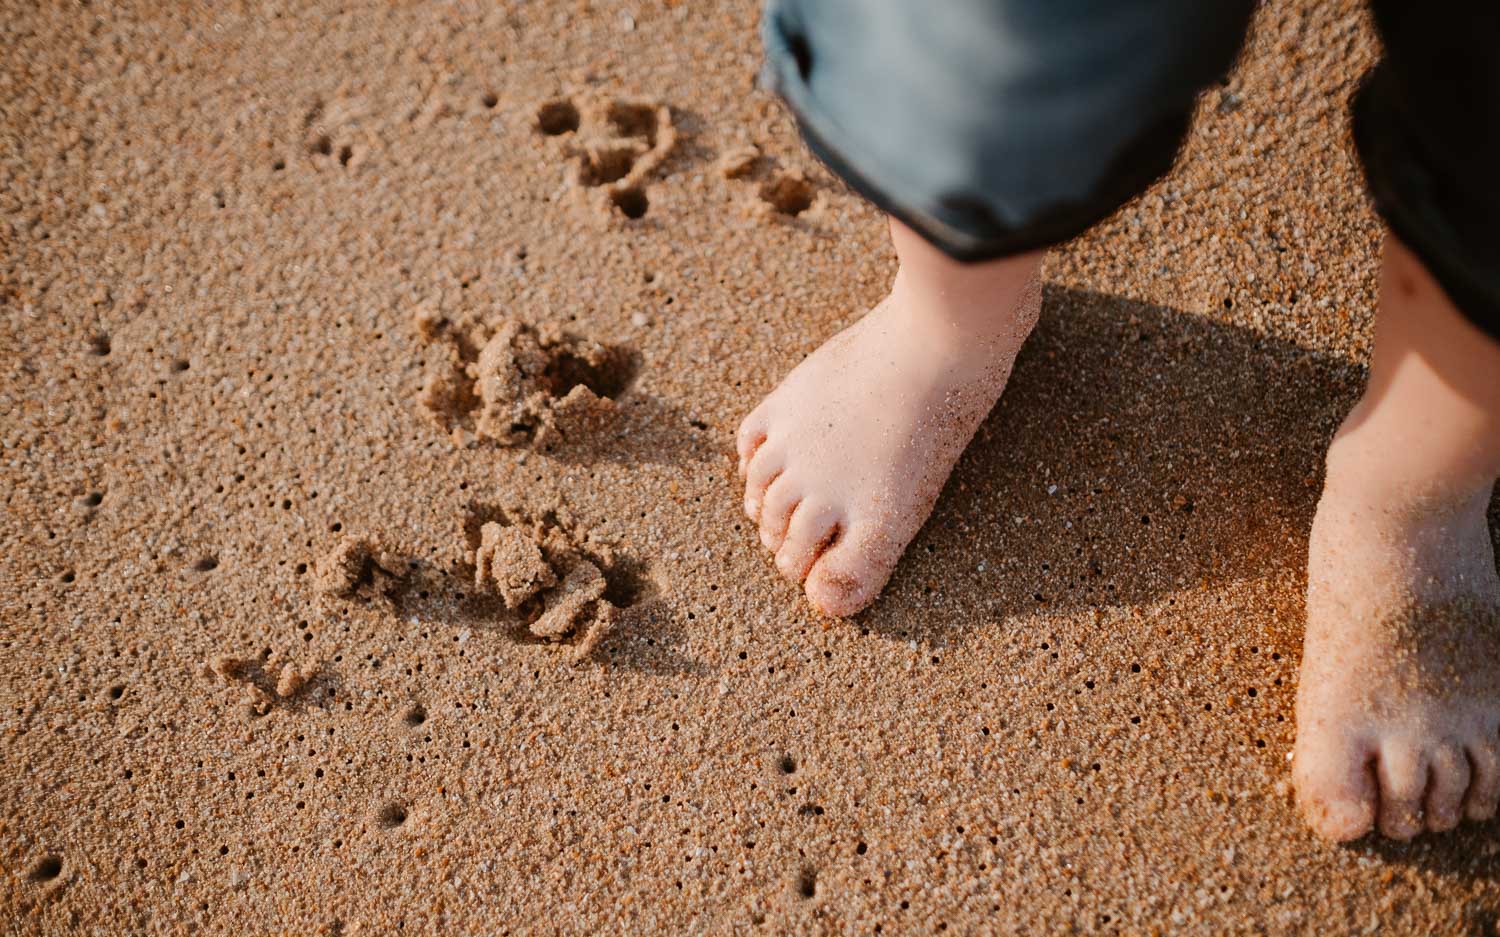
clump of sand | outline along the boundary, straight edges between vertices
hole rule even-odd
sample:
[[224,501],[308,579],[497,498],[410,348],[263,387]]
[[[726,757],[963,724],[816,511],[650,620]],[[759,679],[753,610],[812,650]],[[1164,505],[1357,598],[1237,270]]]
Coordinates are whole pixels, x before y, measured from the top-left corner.
[[616,407],[613,397],[621,391],[628,377],[628,360],[621,351],[553,324],[535,326],[507,317],[491,333],[481,325],[465,329],[452,325],[424,306],[413,319],[418,335],[430,342],[441,341],[442,346],[429,370],[419,401],[431,415],[459,438],[471,432],[478,438],[502,445],[548,447],[594,434],[613,417]]
[[378,595],[385,594],[389,588],[404,572],[402,560],[381,547],[362,537],[347,535],[319,560],[314,576],[314,587],[323,594],[343,598],[364,594]]
[[507,608],[515,610],[532,635],[551,641],[579,638],[573,646],[572,659],[579,662],[591,653],[615,623],[618,609],[606,596],[611,586],[605,571],[619,565],[613,546],[596,538],[575,536],[573,526],[553,512],[539,520],[493,521],[482,524],[473,557],[477,588],[498,594]]
[[476,427],[481,436],[507,446],[531,442],[541,445],[595,428],[612,414],[615,402],[594,388],[603,388],[614,365],[612,352],[599,342],[567,333],[553,325],[533,328],[515,320],[507,320],[481,349],[475,371],[477,395],[480,401]]
[[[606,186],[619,190],[640,187],[677,148],[677,132],[669,107],[652,100],[620,98],[606,101],[584,101],[578,130],[568,145],[573,157],[572,181],[582,187]],[[560,102],[545,103],[538,115],[538,127],[545,133],[545,115],[557,111]]]
[[476,582],[481,588],[492,586],[497,589],[507,608],[514,609],[528,601],[539,592],[556,584],[555,572],[545,559],[531,532],[519,526],[506,526],[491,521],[481,528],[481,544],[475,553]]
[[272,658],[240,657],[230,654],[217,654],[209,659],[206,666],[207,671],[227,686],[239,688],[250,712],[256,716],[265,716],[278,700],[288,700],[297,695],[307,683],[318,675],[320,667],[314,663],[283,662],[278,670]]

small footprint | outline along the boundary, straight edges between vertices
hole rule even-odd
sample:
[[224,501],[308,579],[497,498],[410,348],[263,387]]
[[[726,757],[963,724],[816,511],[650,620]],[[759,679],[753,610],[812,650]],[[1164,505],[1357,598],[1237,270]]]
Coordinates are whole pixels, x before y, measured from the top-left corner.
[[506,446],[527,446],[549,450],[558,444],[585,439],[614,416],[615,398],[626,389],[634,375],[633,357],[627,349],[610,346],[548,324],[535,327],[510,317],[491,328],[482,325],[460,328],[426,310],[417,316],[417,331],[428,344],[436,346],[419,401],[462,445],[472,436]]
[[817,201],[817,189],[804,171],[794,167],[781,167],[771,158],[763,155],[755,145],[747,144],[730,148],[720,155],[716,164],[718,171],[726,180],[746,182],[754,186],[754,193],[747,210],[753,215],[769,218],[796,218],[814,207]]
[[565,138],[560,152],[570,161],[568,180],[571,189],[578,194],[596,219],[636,221],[646,217],[652,203],[646,186],[676,148],[678,136],[670,108],[654,100],[621,98],[602,100],[566,97],[549,100],[538,106],[534,122],[536,132],[544,137]]
[[464,530],[478,590],[499,598],[509,616],[535,639],[567,646],[574,663],[587,659],[616,623],[620,612],[638,603],[651,588],[639,564],[623,554],[606,534],[583,527],[566,508],[559,506],[535,516],[527,512],[475,506],[465,517]]

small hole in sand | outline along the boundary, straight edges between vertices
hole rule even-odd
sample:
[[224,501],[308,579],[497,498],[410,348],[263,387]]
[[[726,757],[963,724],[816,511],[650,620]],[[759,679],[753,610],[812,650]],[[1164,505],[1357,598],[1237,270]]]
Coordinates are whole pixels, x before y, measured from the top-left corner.
[[172,363],[171,367],[174,372],[183,372],[189,370],[191,363],[184,359],[177,359]]
[[109,688],[108,695],[111,700],[117,700],[121,699],[125,691],[125,686],[122,684],[117,684]]
[[644,190],[639,188],[629,187],[611,192],[611,201],[620,212],[631,220],[636,220],[645,216],[649,207],[649,200]]
[[96,491],[92,491],[83,497],[82,502],[85,506],[92,507],[96,507],[101,504],[104,496],[102,492]]
[[411,707],[405,714],[403,718],[405,724],[411,727],[416,727],[421,725],[427,720],[427,714],[424,707],[419,704]]
[[382,807],[376,818],[383,829],[393,829],[402,825],[407,819],[407,811],[406,806],[398,802],[391,802]]
[[868,845],[862,841],[856,845],[856,853],[861,856],[866,854],[868,850]]
[[219,564],[218,558],[211,556],[205,556],[196,561],[192,567],[195,571],[202,572],[207,572],[216,569]]
[[278,159],[272,163],[272,170],[278,172],[285,170],[285,161]]
[[[549,393],[558,398],[566,396],[574,387],[584,386],[600,397],[613,399],[622,394],[634,376],[634,367],[630,355],[623,349],[611,349],[606,359],[596,364],[566,350],[556,351],[547,366],[543,379]],[[531,429],[523,424],[517,424],[511,429],[525,431]]]
[[338,160],[341,165],[347,166],[352,157],[352,147],[348,145],[344,145],[340,147],[338,154]]
[[631,145],[608,145],[590,149],[579,157],[579,178],[583,185],[596,186],[616,182],[629,174],[635,163],[637,156],[636,150]]
[[605,117],[617,136],[642,138],[654,144],[657,126],[656,108],[648,104],[615,101],[609,107]]
[[617,608],[627,610],[650,596],[653,586],[646,572],[645,564],[629,559],[620,559],[607,571],[606,578],[607,582],[604,598]]
[[551,136],[555,136],[576,131],[580,123],[580,117],[577,107],[568,99],[557,99],[543,104],[537,112],[537,126],[541,133]]
[[796,216],[812,206],[814,190],[810,182],[798,174],[785,173],[764,183],[760,190],[760,197],[779,213],[789,216]]
[[67,570],[59,576],[59,581],[64,584],[71,584],[76,580],[76,576],[75,572],[71,570]]
[[46,882],[58,878],[62,871],[62,861],[60,857],[55,855],[48,855],[39,860],[31,869],[28,876],[32,882]]
[[789,775],[795,772],[797,768],[796,760],[789,753],[781,757],[778,763],[778,767],[781,772]]
[[798,878],[797,885],[798,892],[802,898],[809,899],[815,896],[817,887],[816,882],[816,873],[812,870],[806,869],[801,872]]
[[320,136],[309,145],[309,151],[315,154],[325,156],[331,154],[332,146],[330,138],[326,135]]
[[492,92],[486,92],[481,97],[481,102],[486,109],[493,109],[498,103],[498,96]]
[[97,356],[107,356],[112,351],[111,342],[109,336],[100,332],[92,337],[88,340],[89,352]]

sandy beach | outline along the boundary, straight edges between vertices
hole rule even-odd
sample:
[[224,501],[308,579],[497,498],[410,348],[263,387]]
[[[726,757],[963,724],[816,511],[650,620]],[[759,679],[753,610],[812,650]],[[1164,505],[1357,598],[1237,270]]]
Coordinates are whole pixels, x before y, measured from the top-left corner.
[[1241,67],[1205,97],[1177,170],[1096,230],[1049,255],[1041,320],[1010,381],[880,601],[853,619],[823,618],[778,574],[743,515],[731,441],[738,422],[790,367],[883,296],[895,267],[882,218],[808,155],[782,106],[754,85],[760,59],[753,0],[71,5],[0,2],[0,679],[0,934],[1308,933],[1491,934],[1500,915],[1500,830],[1492,822],[1406,843],[1324,844],[1300,823],[1289,787],[1307,543],[1328,438],[1360,392],[1369,351],[1380,232],[1348,140],[1346,100],[1378,49],[1358,3],[1277,2],[1261,10]]

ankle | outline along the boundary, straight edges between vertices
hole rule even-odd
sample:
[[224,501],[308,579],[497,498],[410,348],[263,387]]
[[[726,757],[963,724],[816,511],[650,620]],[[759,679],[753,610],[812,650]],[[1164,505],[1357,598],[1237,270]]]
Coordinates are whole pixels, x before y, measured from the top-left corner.
[[978,278],[958,276],[936,282],[922,272],[912,272],[904,265],[897,273],[888,300],[923,339],[958,355],[971,355],[982,349],[988,358],[997,353],[1015,354],[1035,325],[1039,314],[1039,259],[1017,259],[989,263],[986,277]]
[[1445,471],[1443,466],[1423,461],[1419,454],[1386,450],[1370,446],[1368,440],[1339,436],[1330,446],[1325,461],[1324,502],[1335,502],[1350,510],[1375,512],[1397,523],[1429,524],[1435,521],[1484,520],[1495,477],[1478,477]]

